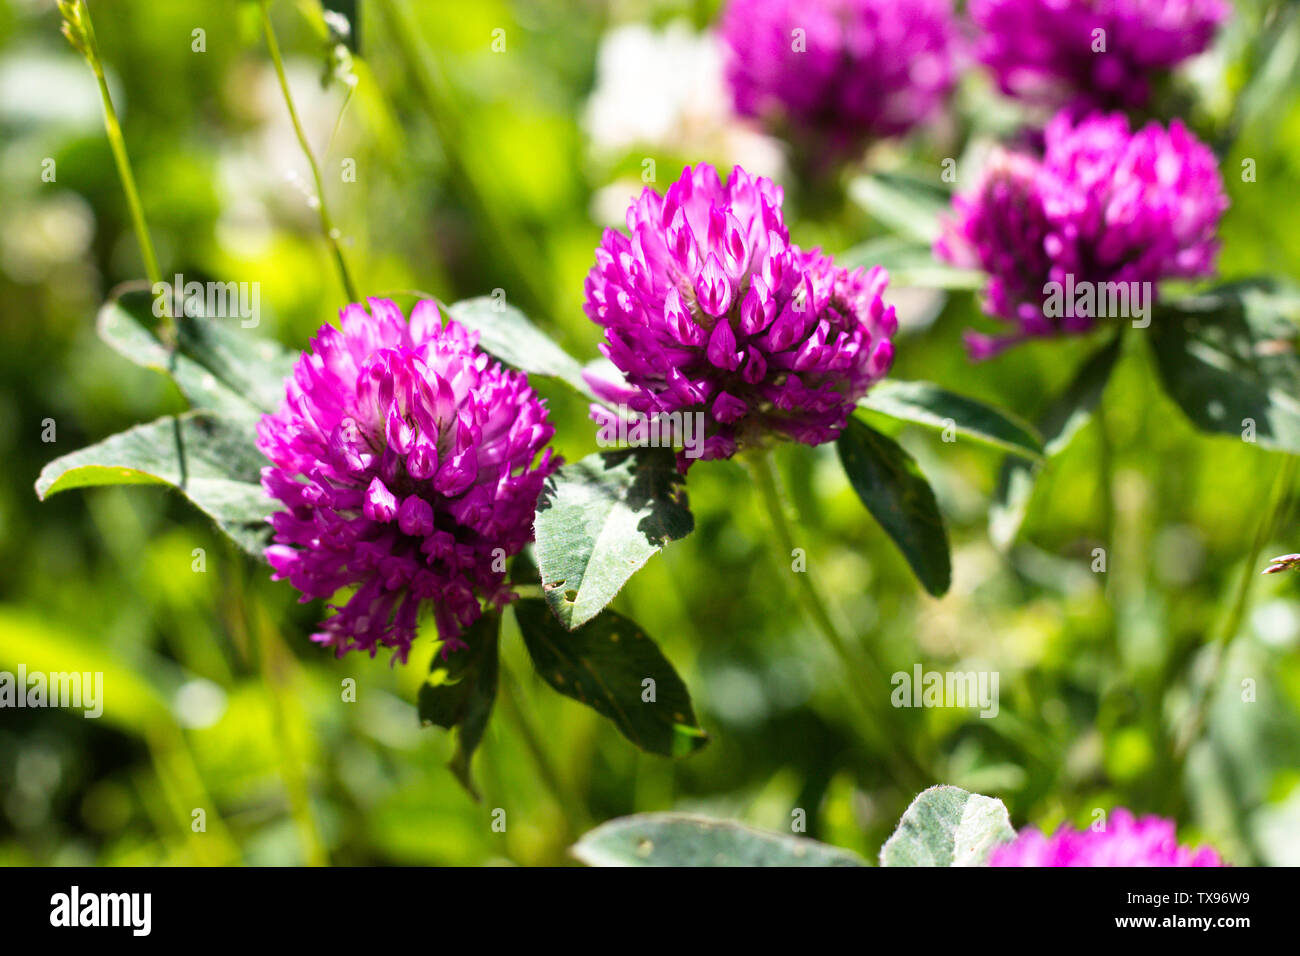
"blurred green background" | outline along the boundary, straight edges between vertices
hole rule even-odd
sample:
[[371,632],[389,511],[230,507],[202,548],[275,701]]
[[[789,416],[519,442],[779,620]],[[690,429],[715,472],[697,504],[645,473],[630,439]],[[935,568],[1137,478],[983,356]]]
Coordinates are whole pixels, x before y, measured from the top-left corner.
[[[688,478],[697,531],[650,562],[613,605],[642,623],[684,675],[712,744],[679,763],[640,754],[603,719],[539,684],[508,617],[502,653],[559,781],[548,787],[508,710],[499,705],[475,764],[484,802],[471,801],[447,770],[450,735],[418,726],[413,700],[431,654],[429,637],[405,668],[355,655],[339,661],[306,640],[321,612],[239,553],[176,495],[156,489],[91,489],[36,502],[32,482],[47,460],[185,405],[168,381],[125,362],[95,337],[94,312],[116,283],[144,276],[90,70],[62,37],[53,0],[0,0],[0,671],[102,670],[106,709],[98,721],[67,710],[0,710],[0,863],[561,864],[573,839],[595,822],[637,811],[691,809],[789,831],[794,809],[806,810],[809,835],[874,856],[914,793],[854,732],[836,661],[797,610],[784,560],[775,555],[747,473],[734,462],[696,466]],[[1177,817],[1185,840],[1210,840],[1232,863],[1300,864],[1300,576],[1262,577],[1252,541],[1282,458],[1243,441],[1199,436],[1158,389],[1149,353],[1133,335],[1103,403],[1109,442],[1094,422],[1042,474],[1021,542],[1004,554],[989,543],[987,511],[1001,456],[985,448],[905,429],[900,436],[933,481],[951,525],[955,585],[942,601],[928,598],[849,488],[830,448],[782,447],[778,458],[800,510],[799,545],[854,633],[895,670],[998,670],[1002,679],[999,717],[952,709],[898,710],[890,745],[922,762],[930,778],[1003,798],[1015,824],[1091,823],[1094,809],[1122,805]],[[278,0],[271,8],[298,107],[324,173],[327,202],[358,285],[369,294],[420,288],[449,300],[501,290],[583,361],[597,357],[598,329],[582,316],[582,284],[601,232],[651,172],[660,190],[696,160],[787,177],[778,146],[729,119],[707,30],[716,2],[360,2],[359,55],[339,58],[315,3]],[[255,2],[102,0],[90,8],[164,276],[261,283],[261,334],[300,348],[343,302],[310,201],[311,183],[274,78]],[[1300,242],[1291,213],[1300,189],[1300,90],[1295,29],[1264,45],[1266,3],[1240,3],[1212,52],[1185,70],[1169,100],[1207,140],[1239,126],[1222,168],[1233,204],[1222,225],[1224,277],[1300,273]],[[959,336],[982,320],[973,294],[894,289],[907,320],[894,375],[931,380],[1034,417],[1098,340],[1027,345],[982,366],[968,363]],[[867,158],[877,168],[906,167],[939,182],[940,162],[1011,128],[1022,117],[971,69],[944,120]],[[802,199],[791,186],[786,215],[797,242],[841,253],[884,232],[862,209]],[[543,382],[558,428],[556,446],[571,461],[596,448],[583,402]],[[1202,687],[1210,688],[1205,732],[1180,762],[1172,745]],[[1262,557],[1300,549],[1293,489]],[[1218,665],[1211,646],[1246,576],[1252,579],[1245,613]],[[1090,571],[1094,547],[1108,547],[1107,573]],[[1241,159],[1256,160],[1256,182],[1241,181]],[[206,831],[191,829],[194,808],[206,810]]]

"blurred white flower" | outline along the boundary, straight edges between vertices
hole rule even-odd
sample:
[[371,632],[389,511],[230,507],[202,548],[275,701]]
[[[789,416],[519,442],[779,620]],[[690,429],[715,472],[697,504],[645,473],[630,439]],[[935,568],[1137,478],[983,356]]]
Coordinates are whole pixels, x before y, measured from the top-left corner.
[[20,200],[7,210],[0,228],[0,266],[15,282],[34,283],[42,281],[79,259],[88,252],[95,231],[95,219],[90,206],[79,194],[65,190],[44,197]]
[[1264,643],[1274,648],[1283,649],[1292,646],[1300,635],[1300,610],[1294,602],[1282,599],[1274,599],[1260,604],[1251,611],[1250,620],[1253,630]]
[[[82,59],[65,45],[66,53],[56,54],[29,52],[11,54],[0,58],[0,121],[8,125],[40,124],[44,126],[64,127],[83,132],[102,129],[103,115],[100,95],[93,76]],[[119,116],[125,115],[124,98],[115,74],[108,70],[107,81]]]
[[[723,75],[723,61],[718,39],[711,33],[696,33],[688,23],[678,20],[659,30],[638,22],[616,27],[606,33],[597,54],[597,80],[582,121],[594,156],[600,161],[614,161],[640,148],[653,160],[656,150],[716,162],[723,168],[740,163],[751,173],[779,179],[784,167],[782,153],[776,141],[751,129],[733,115]],[[644,184],[639,179],[620,180],[597,193],[592,212],[602,222],[621,222],[629,196],[639,192]],[[656,178],[671,181],[678,169],[657,171]]]
[[206,679],[196,678],[185,683],[177,690],[172,703],[173,712],[181,726],[191,729],[202,729],[215,725],[225,715],[227,708],[227,697],[225,691],[218,685]]

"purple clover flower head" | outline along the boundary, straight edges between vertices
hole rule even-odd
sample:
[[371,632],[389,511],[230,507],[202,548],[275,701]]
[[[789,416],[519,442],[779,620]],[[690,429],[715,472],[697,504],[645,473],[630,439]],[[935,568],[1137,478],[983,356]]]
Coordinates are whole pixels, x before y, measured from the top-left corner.
[[357,303],[341,310],[341,329],[323,325],[286,382],[286,399],[279,410],[258,422],[258,447],[273,464],[262,471],[263,487],[286,508],[270,516],[276,542],[265,551],[276,580],[288,578],[306,601],[355,587],[351,597],[321,624],[313,640],[334,648],[339,656],[352,649],[375,653],[383,644],[405,663],[423,601],[431,600],[440,637],[455,649],[462,631],[480,617],[482,600],[501,606],[514,596],[505,581],[504,561],[531,540],[534,507],[544,481],[559,463],[544,447],[554,432],[544,405],[522,374],[505,370],[476,347],[478,336],[453,321],[442,324],[437,304],[426,299],[413,306],[409,323],[392,300],[371,298],[369,314]]
[[[1041,308],[1041,288],[1053,265],[1044,246],[1050,228],[1038,186],[1040,167],[1036,158],[1016,152],[999,151],[991,157],[972,194],[953,197],[954,218],[934,245],[937,257],[968,267],[979,268],[989,275],[985,296],[985,308],[990,314],[1018,322],[1025,335],[1051,335],[1054,329]],[[978,358],[988,358],[1000,349],[999,340],[968,331],[966,338],[971,353]]]
[[843,156],[873,139],[900,135],[933,116],[954,84],[957,33],[949,0],[730,0],[719,24],[726,55],[725,69],[737,114],[759,119],[811,153]]
[[[889,277],[881,267],[848,271],[817,250],[804,251],[790,244],[781,209],[784,191],[765,177],[752,178],[738,165],[724,185],[713,167],[703,164],[686,170],[663,196],[648,186],[627,211],[628,234],[606,229],[587,280],[585,312],[607,331],[600,351],[623,373],[624,383],[614,383],[587,376],[598,396],[639,416],[679,413],[702,415],[704,439],[700,459],[727,458],[773,434],[814,446],[838,437],[860,397],[889,370],[894,355],[895,313],[881,298]],[[604,422],[612,412],[593,405],[593,417]],[[679,454],[678,465],[685,472],[691,461]]]
[[996,867],[1121,867],[1143,866],[1166,867],[1216,867],[1225,865],[1215,850],[1209,847],[1193,849],[1178,845],[1174,822],[1153,816],[1136,819],[1130,811],[1119,807],[1111,813],[1104,831],[1077,831],[1065,825],[1050,837],[1033,828],[1022,831],[1014,841],[995,848],[989,859],[989,865]]
[[1167,129],[1154,122],[1133,133],[1124,114],[1094,114],[1079,121],[1063,110],[1047,125],[1042,158],[1019,152],[995,154],[971,193],[954,199],[953,215],[933,249],[939,258],[989,273],[984,311],[1019,326],[1014,334],[997,338],[971,333],[966,339],[974,358],[985,358],[1022,339],[1087,332],[1099,316],[1067,306],[1061,315],[1046,309],[1051,282],[1069,299],[1070,290],[1088,285],[1099,292],[1124,282],[1134,295],[1143,294],[1165,278],[1197,278],[1212,275],[1219,246],[1215,229],[1228,204],[1214,154],[1176,119]]
[[968,13],[981,32],[975,54],[991,70],[1002,92],[1042,106],[1067,106],[1079,113],[1092,109],[1142,107],[1150,97],[1152,75],[1168,70],[1209,47],[1218,26],[1230,13],[1224,0],[971,0]]

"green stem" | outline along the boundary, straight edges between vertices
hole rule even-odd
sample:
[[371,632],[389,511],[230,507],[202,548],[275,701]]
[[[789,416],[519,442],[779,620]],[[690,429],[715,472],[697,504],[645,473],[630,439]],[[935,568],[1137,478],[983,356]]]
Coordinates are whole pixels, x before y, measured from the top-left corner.
[[262,0],[260,5],[264,31],[268,48],[296,136],[312,173],[317,195],[317,210],[322,230],[338,272],[341,285],[348,302],[360,302],[361,300],[353,283],[338,240],[338,234],[328,213],[322,176],[293,102],[282,60],[269,12],[269,0]]
[[[238,865],[241,861],[240,851],[221,817],[197,767],[183,731],[168,717],[147,722],[143,734],[155,774],[156,784],[168,812],[183,834],[195,857],[202,865],[221,866]],[[197,809],[205,810],[205,829],[197,834],[192,827],[192,812]]]
[[444,154],[451,177],[456,183],[456,191],[471,205],[493,241],[505,253],[502,257],[522,283],[532,306],[548,314],[552,306],[548,282],[536,267],[542,260],[540,248],[520,238],[525,235],[489,197],[490,191],[485,188],[482,170],[464,160],[460,145],[467,140],[467,135],[458,121],[447,82],[421,43],[417,25],[404,5],[390,0],[379,0],[376,4],[402,64],[404,75],[411,83],[426,112]]
[[1250,55],[1244,58],[1243,62],[1249,64],[1248,73],[1238,95],[1234,99],[1229,116],[1217,135],[1214,145],[1215,154],[1221,161],[1226,158],[1241,133],[1246,117],[1245,110],[1254,103],[1257,83],[1271,64],[1272,56],[1280,42],[1285,42],[1287,33],[1295,17],[1300,16],[1300,12],[1293,8],[1288,9],[1288,0],[1274,0],[1263,12],[1260,19],[1260,27],[1251,43]]
[[1115,606],[1116,590],[1110,586],[1111,575],[1117,558],[1115,537],[1116,513],[1113,476],[1114,460],[1114,443],[1109,420],[1105,411],[1103,395],[1098,401],[1094,413],[1098,439],[1098,489],[1101,502],[1102,518],[1102,541],[1106,570],[1102,577],[1102,591],[1106,616],[1106,640],[1108,649],[1118,673],[1123,673],[1122,649],[1120,644],[1118,612]]
[[[125,196],[131,220],[149,281],[153,285],[162,284],[162,275],[146,222],[121,127],[107,84],[88,5],[81,1],[74,9],[73,14],[80,29],[80,37],[75,40],[69,32],[69,37],[87,61],[96,79],[103,106],[106,133]],[[169,339],[175,340],[174,320],[169,309],[164,309],[164,328]]]
[[565,838],[566,843],[587,829],[591,822],[587,814],[585,803],[575,791],[567,786],[552,760],[520,699],[513,675],[509,672],[503,659],[499,679],[500,698],[511,720],[515,725],[536,767],[541,778],[561,812],[570,832]]
[[1247,608],[1254,581],[1260,572],[1259,565],[1264,546],[1270,540],[1280,520],[1290,492],[1294,484],[1300,459],[1288,454],[1280,465],[1267,509],[1262,514],[1224,626],[1214,642],[1213,649],[1214,658],[1207,678],[1199,688],[1182,732],[1176,736],[1174,747],[1175,761],[1180,769],[1192,744],[1199,738],[1207,719],[1211,696],[1219,681],[1229,645],[1238,633]]
[[[905,750],[896,746],[906,738],[899,732],[884,733],[883,727],[894,722],[893,714],[871,704],[869,697],[854,684],[853,675],[863,675],[866,687],[884,688],[890,685],[885,670],[861,643],[852,643],[845,638],[831,616],[829,601],[820,591],[809,572],[793,573],[805,611],[841,662],[841,674],[850,698],[859,714],[858,729],[880,753],[887,755],[899,773],[914,786],[926,786],[930,782],[927,770]],[[771,522],[783,563],[794,552],[795,546],[785,503],[778,484],[770,450],[752,452],[746,459]]]
[[259,674],[269,697],[274,734],[276,741],[280,775],[289,801],[290,815],[298,832],[308,866],[327,866],[330,862],[310,804],[310,793],[300,756],[292,742],[288,716],[290,706],[284,671],[291,663],[264,611],[258,611],[256,637]]
[[1115,513],[1116,515],[1112,476],[1114,457],[1113,440],[1103,401],[1099,401],[1093,414],[1098,428],[1099,452],[1098,456],[1099,476],[1099,491],[1101,498],[1103,526],[1103,544],[1107,552],[1107,567],[1109,567],[1114,545]]

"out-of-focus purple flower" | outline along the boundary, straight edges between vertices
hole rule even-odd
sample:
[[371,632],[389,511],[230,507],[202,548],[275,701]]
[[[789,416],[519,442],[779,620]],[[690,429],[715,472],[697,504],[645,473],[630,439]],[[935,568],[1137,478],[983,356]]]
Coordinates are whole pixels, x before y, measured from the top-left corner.
[[844,155],[874,139],[900,135],[934,115],[954,83],[956,32],[949,0],[731,0],[722,16],[719,28],[727,51],[726,73],[738,114],[759,119],[811,154]]
[[[1034,157],[1018,153],[1001,151],[992,156],[972,194],[953,197],[954,216],[934,246],[937,257],[966,266],[979,268],[989,274],[984,306],[990,314],[1018,322],[1026,335],[1049,335],[1055,330],[1050,319],[1044,318],[1041,304],[1043,283],[1053,267],[1044,245],[1050,228],[1038,184],[1040,165]],[[966,340],[977,357],[986,357],[997,350],[995,340],[969,332]]]
[[988,864],[995,867],[1118,867],[1141,866],[1166,867],[1215,867],[1224,865],[1216,851],[1209,847],[1193,849],[1178,845],[1174,823],[1152,815],[1136,820],[1130,811],[1119,807],[1111,813],[1103,831],[1084,830],[1079,832],[1065,825],[1050,837],[1033,828],[1022,831],[1014,841],[995,848]]
[[1300,570],[1300,554],[1288,554],[1275,557],[1270,560],[1269,566],[1261,573],[1266,574],[1270,574],[1293,569]]
[[[693,412],[704,416],[703,459],[726,458],[774,433],[812,446],[838,437],[859,398],[890,368],[897,324],[893,308],[881,300],[889,276],[879,267],[852,270],[836,267],[830,257],[791,245],[781,210],[782,188],[737,166],[724,186],[714,168],[703,164],[686,170],[663,196],[647,187],[627,211],[628,234],[606,229],[586,284],[586,314],[607,330],[601,350],[623,374],[625,381],[617,384],[588,377],[598,396],[642,416]],[[593,405],[593,417],[603,422],[610,412]],[[679,454],[679,467],[685,470],[691,461]]]
[[1153,74],[1167,70],[1208,47],[1218,26],[1230,13],[1224,0],[971,0],[968,13],[982,32],[976,44],[976,56],[991,69],[1002,92],[1034,103],[1075,109],[1137,107],[1147,103]]
[[349,586],[356,590],[312,639],[343,652],[390,647],[405,662],[422,602],[431,600],[440,637],[455,649],[462,631],[480,617],[482,600],[501,605],[513,596],[505,580],[505,560],[531,540],[534,506],[546,477],[558,463],[548,449],[537,459],[553,433],[544,404],[520,373],[505,370],[476,347],[478,336],[451,320],[444,326],[435,302],[417,302],[408,321],[393,301],[371,298],[369,309],[353,303],[341,311],[341,329],[324,325],[286,383],[286,399],[280,410],[258,422],[258,447],[273,464],[263,470],[263,487],[287,509],[271,515],[276,541],[265,553],[278,579],[288,578],[306,599],[326,598]]
[[[1163,278],[1199,278],[1212,273],[1219,245],[1214,232],[1228,203],[1214,155],[1177,120],[1167,129],[1154,122],[1133,134],[1123,114],[1095,114],[1077,122],[1065,111],[1048,123],[1043,157],[1003,152],[994,156],[971,193],[954,199],[954,214],[934,248],[938,258],[987,271],[990,277],[985,306],[987,313],[1017,324],[1017,333],[999,338],[970,334],[967,341],[975,358],[984,358],[1022,339],[1088,331],[1105,314],[1099,303],[1122,283],[1124,296],[1146,295]],[[1075,309],[1073,290],[1089,287],[1095,307]]]

